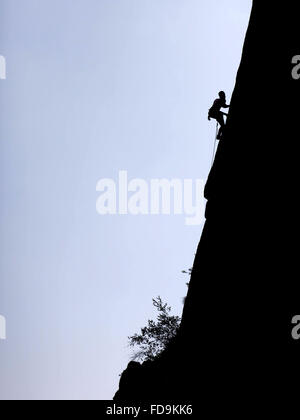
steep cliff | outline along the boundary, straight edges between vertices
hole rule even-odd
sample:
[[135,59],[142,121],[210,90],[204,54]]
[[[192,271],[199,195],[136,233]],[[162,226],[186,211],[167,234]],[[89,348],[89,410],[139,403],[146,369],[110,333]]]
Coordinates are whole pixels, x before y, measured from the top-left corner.
[[180,331],[177,341],[158,361],[143,366],[131,364],[122,377],[116,399],[200,399],[206,402],[217,399],[230,407],[237,399],[257,402],[266,398],[266,389],[279,393],[287,382],[292,369],[297,369],[297,354],[300,350],[299,342],[291,338],[291,322],[293,315],[300,314],[299,285],[297,270],[296,248],[293,240],[298,238],[298,188],[297,157],[298,123],[300,82],[292,78],[292,57],[300,53],[297,43],[297,18],[296,1],[266,2],[254,0],[252,12],[225,133],[219,147],[205,190],[207,200],[206,222],[196,255]]

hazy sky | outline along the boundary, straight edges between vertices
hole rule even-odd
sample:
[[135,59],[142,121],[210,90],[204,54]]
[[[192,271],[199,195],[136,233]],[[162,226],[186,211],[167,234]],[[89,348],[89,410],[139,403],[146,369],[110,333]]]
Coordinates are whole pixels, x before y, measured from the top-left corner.
[[117,389],[120,374],[127,364],[131,353],[127,346],[127,336],[138,331],[154,313],[151,298],[160,295],[172,306],[173,312],[180,315],[188,279],[180,270],[191,268],[202,226],[185,226],[184,216],[100,216],[96,211],[96,184],[100,178],[117,179],[119,170],[127,170],[129,178],[197,178],[206,179],[212,156],[215,124],[207,122],[207,110],[220,89],[225,90],[230,98],[234,84],[251,7],[251,0],[0,0],[0,52],[7,60],[7,80],[0,80],[0,127],[1,191],[0,228],[0,313],[7,319],[7,341],[0,341],[0,399],[110,399]]

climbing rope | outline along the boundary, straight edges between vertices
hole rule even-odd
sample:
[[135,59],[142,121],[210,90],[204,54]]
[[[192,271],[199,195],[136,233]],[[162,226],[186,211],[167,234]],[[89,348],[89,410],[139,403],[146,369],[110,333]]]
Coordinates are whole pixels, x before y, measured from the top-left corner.
[[212,158],[211,167],[212,167],[214,161],[216,149],[217,138],[219,130],[219,125],[217,121],[216,126],[216,133],[215,137],[214,146]]

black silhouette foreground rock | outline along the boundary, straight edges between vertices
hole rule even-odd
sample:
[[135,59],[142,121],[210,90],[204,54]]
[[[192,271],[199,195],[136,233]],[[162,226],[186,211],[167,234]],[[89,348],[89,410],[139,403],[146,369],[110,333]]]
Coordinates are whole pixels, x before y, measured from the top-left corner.
[[292,78],[292,57],[300,53],[296,1],[274,2],[254,0],[252,12],[225,133],[220,145],[206,186],[205,195],[207,199],[206,222],[196,255],[187,298],[185,303],[180,331],[176,341],[158,360],[140,365],[131,362],[121,378],[119,389],[115,396],[115,401],[142,400],[194,401],[209,407],[211,414],[220,407],[234,411],[242,404],[250,410],[261,406],[273,408],[283,401],[284,390],[293,393],[291,379],[299,374],[300,342],[291,338],[291,321],[293,316],[300,313],[300,304],[297,243],[299,229],[298,178],[298,159],[300,82]]

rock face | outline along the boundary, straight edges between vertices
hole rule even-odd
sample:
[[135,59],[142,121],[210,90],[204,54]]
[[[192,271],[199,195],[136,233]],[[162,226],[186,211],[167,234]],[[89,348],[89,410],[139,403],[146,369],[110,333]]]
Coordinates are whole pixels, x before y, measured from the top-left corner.
[[267,403],[266,391],[272,391],[274,400],[288,386],[291,373],[299,369],[296,355],[300,355],[300,341],[291,339],[292,318],[300,313],[299,280],[297,270],[296,246],[299,214],[296,193],[298,189],[297,153],[300,82],[292,77],[292,58],[299,53],[296,2],[266,2],[254,0],[252,12],[225,133],[220,145],[206,186],[205,195],[207,199],[206,222],[196,255],[189,289],[183,312],[183,318],[177,342],[156,362],[133,367],[124,372],[116,400],[141,399],[201,400],[206,404],[217,401],[227,407],[236,407],[236,401],[243,402],[249,407],[262,402]]

